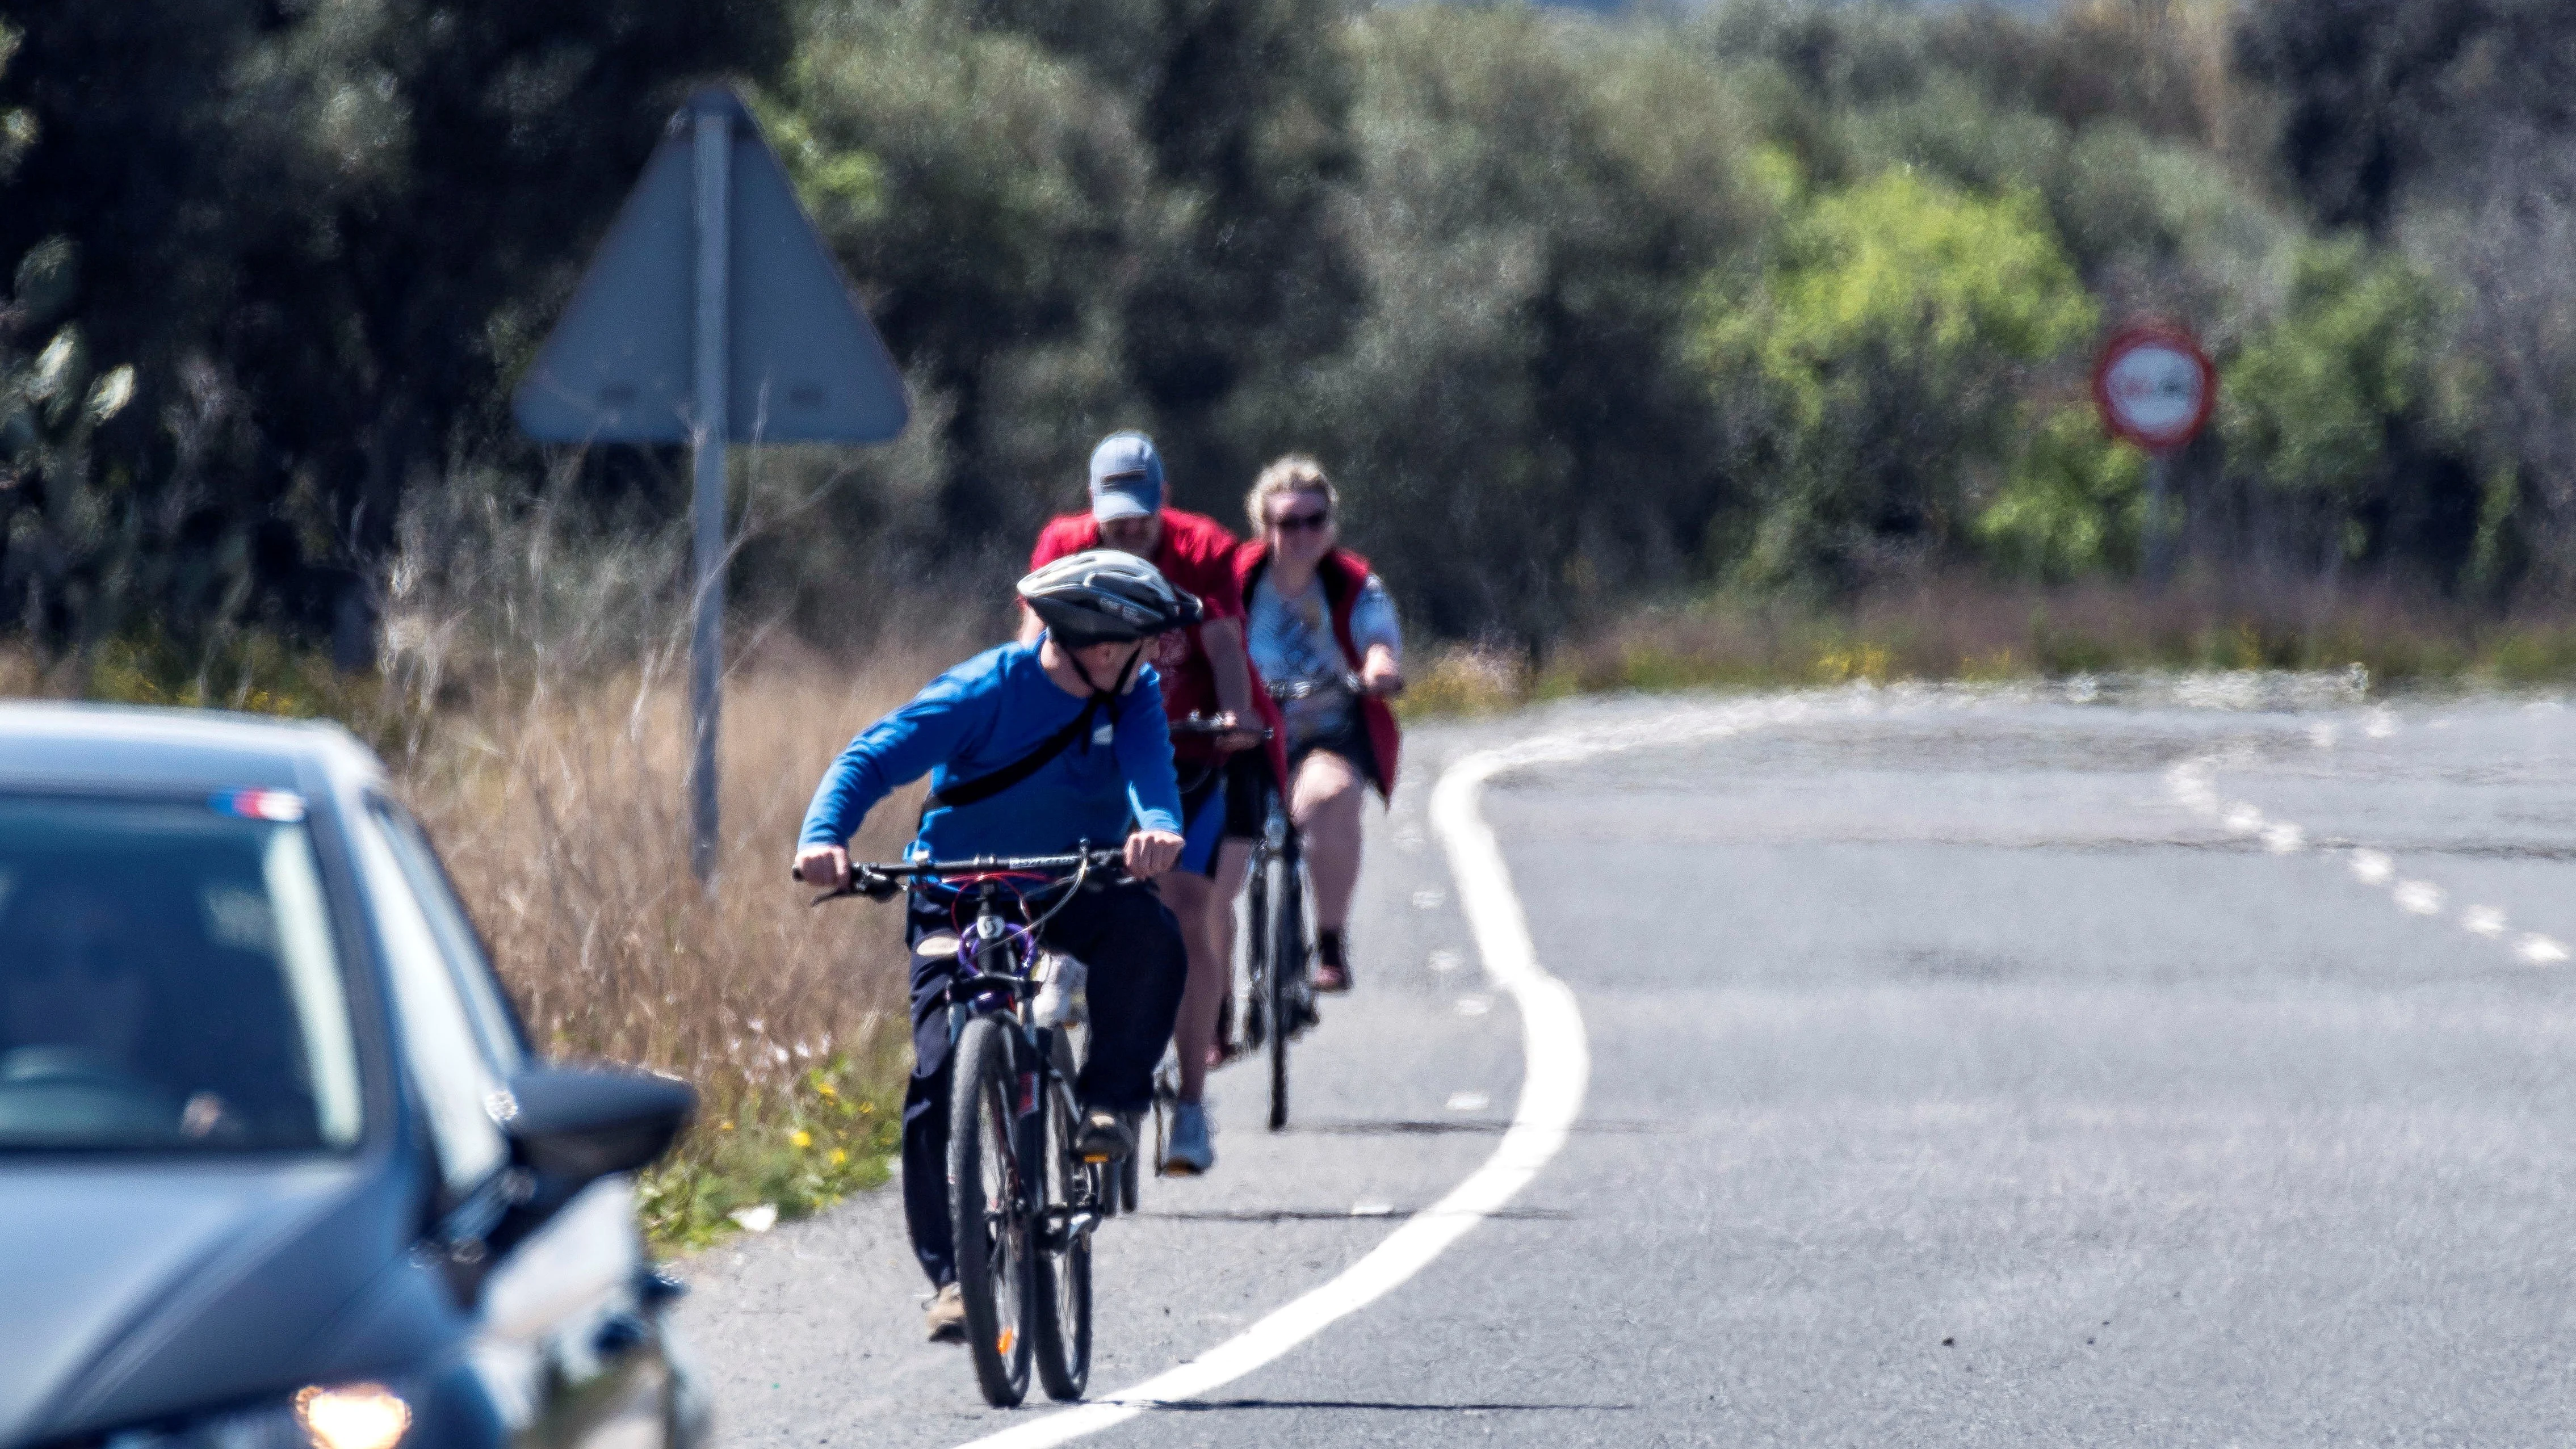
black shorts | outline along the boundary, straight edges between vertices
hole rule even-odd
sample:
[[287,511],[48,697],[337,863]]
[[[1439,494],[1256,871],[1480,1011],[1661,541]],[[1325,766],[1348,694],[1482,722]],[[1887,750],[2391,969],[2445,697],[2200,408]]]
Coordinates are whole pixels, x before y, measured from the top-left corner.
[[[1219,792],[1223,792],[1220,839],[1256,839],[1265,826],[1264,788],[1268,780],[1268,768],[1262,751],[1256,749],[1237,752],[1219,763],[1201,770],[1181,795],[1184,832],[1189,832]],[[1216,851],[1208,848],[1204,860],[1191,863],[1200,873],[1212,877],[1216,870]],[[1185,775],[1194,767],[1183,766]]]
[[1338,755],[1345,759],[1363,779],[1373,781],[1376,777],[1374,752],[1367,736],[1365,724],[1355,715],[1344,727],[1289,745],[1288,766],[1292,781],[1307,755],[1320,750]]

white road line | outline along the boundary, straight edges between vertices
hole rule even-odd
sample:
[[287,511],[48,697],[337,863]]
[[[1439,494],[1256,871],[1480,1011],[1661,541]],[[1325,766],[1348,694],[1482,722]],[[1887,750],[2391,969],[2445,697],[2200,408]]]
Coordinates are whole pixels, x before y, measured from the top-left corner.
[[[1350,1268],[1198,1357],[1133,1387],[960,1445],[957,1449],[1046,1449],[1117,1426],[1159,1406],[1196,1398],[1263,1367],[1404,1283],[1484,1219],[1503,1208],[1562,1148],[1581,1110],[1591,1063],[1577,997],[1540,965],[1499,844],[1477,808],[1482,786],[1500,772],[1532,765],[1566,763],[1633,748],[1676,745],[1731,735],[1755,724],[1792,721],[1809,715],[1815,695],[1717,705],[1688,705],[1611,725],[1544,736],[1459,759],[1443,773],[1431,793],[1430,822],[1448,857],[1459,900],[1488,973],[1516,1004],[1523,1029],[1524,1079],[1514,1116],[1495,1152],[1444,1198],[1410,1218]],[[1850,700],[1857,711],[1876,707],[1865,693]]]
[[1518,1005],[1524,1036],[1525,1078],[1513,1119],[1495,1153],[1432,1208],[1414,1216],[1342,1273],[1197,1358],[1123,1391],[973,1441],[960,1449],[1045,1449],[1122,1424],[1157,1405],[1189,1400],[1253,1372],[1402,1284],[1526,1186],[1563,1145],[1580,1111],[1589,1076],[1588,1042],[1575,996],[1540,965],[1498,844],[1476,808],[1484,782],[1519,756],[1489,750],[1453,764],[1435,786],[1430,814],[1458,885],[1461,904],[1491,977]]

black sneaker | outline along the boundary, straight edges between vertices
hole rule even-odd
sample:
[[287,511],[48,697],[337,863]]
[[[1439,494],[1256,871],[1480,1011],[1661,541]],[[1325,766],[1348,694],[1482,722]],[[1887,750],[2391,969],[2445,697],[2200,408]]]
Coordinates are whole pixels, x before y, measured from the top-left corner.
[[1086,1161],[1121,1161],[1133,1152],[1136,1140],[1134,1131],[1119,1114],[1108,1109],[1095,1107],[1086,1110],[1074,1145],[1075,1155]]
[[1311,982],[1316,992],[1332,994],[1344,993],[1351,989],[1351,974],[1347,960],[1347,946],[1341,931],[1318,931],[1315,954],[1311,972]]

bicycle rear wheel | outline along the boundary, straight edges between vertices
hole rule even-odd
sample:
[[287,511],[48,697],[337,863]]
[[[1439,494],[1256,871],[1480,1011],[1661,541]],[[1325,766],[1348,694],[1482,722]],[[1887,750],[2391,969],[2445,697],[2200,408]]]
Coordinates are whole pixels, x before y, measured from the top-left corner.
[[1074,1152],[1078,1126],[1069,1095],[1060,1089],[1046,1092],[1045,1128],[1041,1151],[1049,1187],[1048,1199],[1063,1210],[1050,1215],[1036,1258],[1035,1310],[1032,1323],[1038,1377],[1050,1398],[1060,1401],[1078,1400],[1086,1387],[1092,1347],[1091,1231],[1071,1229],[1075,1213],[1104,1210],[1103,1200],[1114,1191],[1111,1166],[1083,1163]]
[[1288,1119],[1289,1101],[1288,1053],[1291,1041],[1302,1021],[1298,989],[1304,980],[1306,947],[1301,879],[1293,856],[1278,860],[1279,885],[1274,904],[1266,1008],[1269,1019],[1270,1098],[1267,1125],[1272,1132],[1283,1129]]
[[951,1131],[947,1164],[952,1228],[970,1348],[981,1393],[993,1407],[1015,1407],[1026,1395],[1031,1357],[1029,1324],[1033,1295],[1031,1215],[1043,1186],[1025,1177],[1016,1106],[1017,1089],[1006,1025],[990,1016],[969,1019],[952,1053]]
[[1246,993],[1243,1040],[1246,1051],[1257,1051],[1267,1045],[1270,1018],[1268,999],[1271,953],[1269,905],[1270,858],[1266,849],[1255,857],[1247,889],[1247,910],[1244,937]]

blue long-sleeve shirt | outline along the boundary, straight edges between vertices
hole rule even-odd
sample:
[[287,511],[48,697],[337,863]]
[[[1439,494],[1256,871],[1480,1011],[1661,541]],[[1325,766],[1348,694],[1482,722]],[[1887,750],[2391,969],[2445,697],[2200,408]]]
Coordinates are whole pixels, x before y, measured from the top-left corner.
[[[981,653],[932,680],[912,701],[863,730],[837,757],[817,788],[800,833],[800,845],[844,845],[873,806],[895,789],[928,773],[934,789],[982,777],[1027,755],[1080,714],[1085,704],[1046,676],[1035,645],[1013,643]],[[1074,742],[1027,779],[979,803],[931,810],[922,821],[913,850],[939,859],[1065,853],[1081,842],[1112,846],[1125,836],[1131,816],[1141,827],[1180,833],[1180,808],[1169,733],[1155,671],[1144,666],[1135,685],[1096,714],[1090,738]]]

